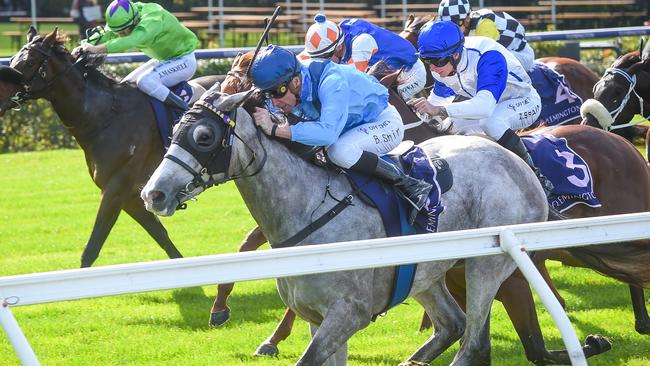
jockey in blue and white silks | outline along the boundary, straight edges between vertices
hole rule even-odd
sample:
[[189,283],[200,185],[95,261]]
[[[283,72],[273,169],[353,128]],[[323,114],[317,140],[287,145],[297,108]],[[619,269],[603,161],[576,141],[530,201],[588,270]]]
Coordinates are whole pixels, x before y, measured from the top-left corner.
[[[430,69],[435,80],[435,85],[428,99],[420,98],[411,103],[418,112],[431,116],[448,117],[457,129],[466,133],[484,132],[502,146],[513,152],[529,164],[538,174],[543,187],[550,192],[552,185],[542,176],[534,165],[527,149],[514,130],[526,128],[536,121],[541,111],[541,101],[521,63],[507,50],[501,45],[486,37],[465,37],[459,27],[451,21],[433,21],[426,24],[422,29],[418,39],[419,56]],[[460,95],[468,99],[462,102],[452,103],[455,95]]]
[[337,25],[328,19],[322,14],[318,14],[314,17],[315,22],[308,30],[305,37],[305,52],[301,53],[302,59],[309,57],[317,57],[330,59],[335,62],[352,64],[363,73],[382,59],[394,71],[405,68],[397,81],[399,94],[406,100],[424,89],[426,81],[426,69],[416,55],[416,51],[410,42],[390,31],[362,19],[345,19]]
[[325,146],[328,157],[336,165],[379,177],[395,184],[418,211],[424,206],[431,187],[429,183],[408,177],[396,166],[379,157],[396,147],[403,139],[404,127],[397,109],[388,103],[388,91],[375,78],[360,72],[350,65],[340,65],[328,60],[314,59],[301,63],[293,53],[281,47],[270,45],[257,55],[251,66],[251,76],[254,86],[272,101],[273,106],[287,113],[295,114],[304,121],[293,125],[279,125],[272,123],[267,109],[257,108],[253,116],[264,132],[273,137],[287,139],[307,145]]

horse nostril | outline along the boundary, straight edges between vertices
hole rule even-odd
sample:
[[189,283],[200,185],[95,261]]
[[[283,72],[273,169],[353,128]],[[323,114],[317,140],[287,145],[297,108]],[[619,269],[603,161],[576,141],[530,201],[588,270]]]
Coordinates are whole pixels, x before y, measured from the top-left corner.
[[150,200],[154,203],[158,203],[166,201],[165,200],[165,195],[163,192],[159,191],[151,191],[149,194],[149,196]]

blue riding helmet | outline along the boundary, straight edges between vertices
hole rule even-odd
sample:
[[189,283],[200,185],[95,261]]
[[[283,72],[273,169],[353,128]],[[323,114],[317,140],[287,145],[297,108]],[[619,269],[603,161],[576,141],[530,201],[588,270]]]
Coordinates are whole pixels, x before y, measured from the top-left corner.
[[418,56],[428,58],[442,58],[457,53],[461,52],[463,47],[465,38],[459,26],[450,21],[431,21],[423,26],[418,37]]
[[268,45],[265,49],[261,50],[257,55],[251,66],[251,70],[250,75],[254,86],[261,91],[265,91],[276,88],[288,82],[296,75],[300,72],[300,64],[296,56],[290,51],[282,47],[273,45]]

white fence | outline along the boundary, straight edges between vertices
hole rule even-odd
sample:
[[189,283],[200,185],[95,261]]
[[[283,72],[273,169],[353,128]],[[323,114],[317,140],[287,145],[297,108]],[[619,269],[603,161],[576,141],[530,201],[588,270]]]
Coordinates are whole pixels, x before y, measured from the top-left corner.
[[565,313],[525,253],[529,251],[609,243],[650,238],[650,213],[633,214],[489,228],[394,238],[379,239],[272,250],[218,255],[70,270],[0,277],[0,322],[24,365],[38,365],[37,359],[9,309],[10,307],[95,297],[198,286],[221,283],[281,277],[450,259],[501,254],[505,252],[510,254],[536,291],[558,325],[574,365],[587,365],[578,340]]

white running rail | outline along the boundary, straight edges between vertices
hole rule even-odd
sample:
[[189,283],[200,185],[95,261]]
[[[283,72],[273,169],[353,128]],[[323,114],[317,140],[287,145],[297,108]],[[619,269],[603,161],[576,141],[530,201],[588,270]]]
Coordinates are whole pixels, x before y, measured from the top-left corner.
[[450,259],[502,254],[510,254],[547,307],[560,330],[574,366],[587,365],[578,340],[565,313],[525,253],[529,251],[601,244],[650,238],[650,213],[630,214],[488,228],[393,238],[376,239],[254,252],[227,254],[69,270],[0,277],[0,321],[22,363],[29,366],[40,364],[10,311],[9,307],[87,298],[208,285],[213,284],[281,277]]

